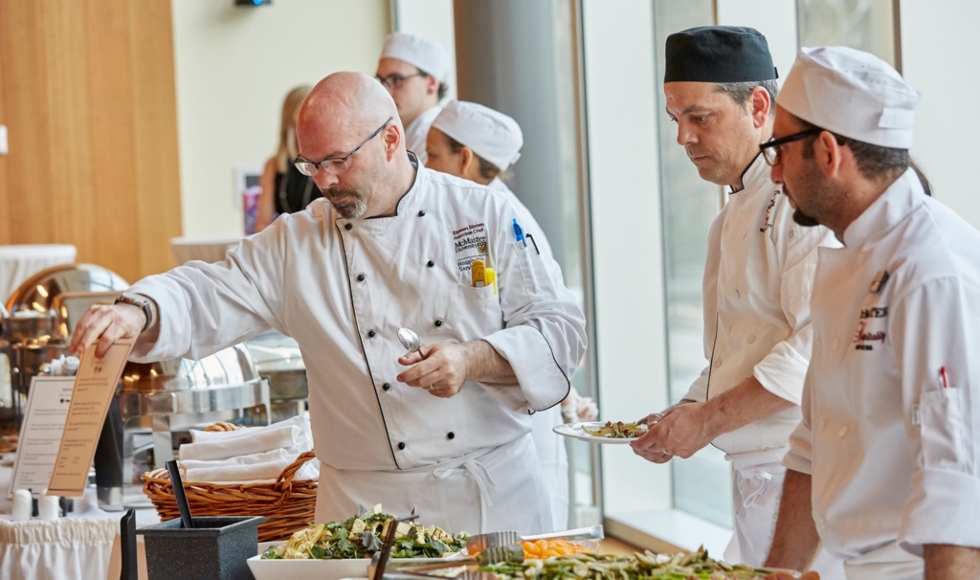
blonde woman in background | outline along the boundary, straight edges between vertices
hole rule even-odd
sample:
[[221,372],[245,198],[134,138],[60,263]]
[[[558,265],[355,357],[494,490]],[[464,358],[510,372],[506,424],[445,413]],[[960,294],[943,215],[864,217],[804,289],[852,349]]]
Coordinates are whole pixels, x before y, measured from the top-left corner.
[[293,163],[298,154],[295,125],[300,106],[311,90],[312,86],[304,85],[292,89],[285,98],[282,109],[278,149],[276,155],[267,161],[260,179],[261,193],[259,200],[255,228],[256,233],[267,227],[280,213],[291,213],[302,210],[312,201],[323,196],[312,179],[302,174],[296,169]]

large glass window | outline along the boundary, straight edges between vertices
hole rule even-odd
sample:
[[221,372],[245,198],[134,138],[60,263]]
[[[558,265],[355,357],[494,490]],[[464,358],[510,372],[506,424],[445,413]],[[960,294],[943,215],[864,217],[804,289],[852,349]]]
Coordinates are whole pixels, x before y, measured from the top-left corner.
[[894,0],[798,0],[798,16],[800,46],[816,46],[835,45],[846,46],[872,53],[897,67],[897,56],[895,35]]
[[[666,293],[669,393],[671,405],[681,400],[706,364],[703,343],[702,280],[707,248],[709,226],[721,208],[722,188],[701,179],[682,146],[676,144],[677,126],[667,118],[662,90],[658,90],[657,108],[659,132],[664,261],[664,281]],[[720,450],[709,446],[688,459],[672,461],[674,507],[727,527],[732,527],[731,468]],[[714,17],[712,0],[657,0],[654,4],[655,46],[657,50],[658,82],[663,80],[665,60],[662,52],[668,35],[687,28],[712,24]]]

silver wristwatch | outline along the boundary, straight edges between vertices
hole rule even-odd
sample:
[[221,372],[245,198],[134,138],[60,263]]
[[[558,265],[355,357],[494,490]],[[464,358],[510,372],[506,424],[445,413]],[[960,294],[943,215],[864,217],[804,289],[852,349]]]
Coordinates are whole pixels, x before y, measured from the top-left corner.
[[146,321],[144,326],[140,332],[144,332],[152,325],[152,310],[148,299],[138,294],[124,293],[115,298],[114,304],[124,303],[142,308],[145,315]]

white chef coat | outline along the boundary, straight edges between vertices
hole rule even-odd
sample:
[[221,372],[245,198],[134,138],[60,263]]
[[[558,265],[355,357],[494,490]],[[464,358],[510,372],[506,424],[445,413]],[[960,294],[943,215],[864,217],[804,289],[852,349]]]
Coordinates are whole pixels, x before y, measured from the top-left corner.
[[[317,521],[350,517],[350,505],[381,503],[394,513],[406,512],[412,507],[366,491],[406,485],[430,488],[434,497],[458,497],[448,490],[471,480],[470,506],[480,506],[479,515],[463,520],[465,531],[483,531],[487,522],[510,523],[509,530],[546,531],[552,523],[533,445],[520,442],[532,430],[529,411],[554,407],[569,393],[569,380],[585,350],[584,316],[553,267],[515,242],[511,220],[518,214],[502,195],[486,187],[419,167],[412,187],[399,201],[395,216],[350,220],[339,217],[326,200],[314,202],[304,211],[282,216],[264,231],[245,240],[219,263],[190,262],[168,273],[142,280],[131,290],[151,297],[160,305],[160,336],[155,344],[137,343],[135,360],[151,360],[180,356],[197,359],[271,328],[297,339],[307,370],[314,449],[322,464],[319,493],[342,494],[344,502],[318,502]],[[456,396],[445,400],[397,382],[395,376],[405,369],[395,360],[405,353],[395,334],[400,326],[414,329],[425,343],[485,339],[511,364],[520,385],[497,386],[466,382]],[[480,257],[497,270],[497,290],[470,285],[470,262]],[[456,503],[417,501],[425,521],[439,525],[450,520]],[[516,486],[525,485],[518,497],[506,497]]]
[[[700,402],[722,394],[753,375],[767,391],[798,405],[809,358],[811,334],[808,304],[817,257],[816,248],[822,244],[835,244],[832,233],[824,228],[803,228],[792,221],[793,208],[782,194],[782,188],[770,181],[770,169],[760,153],[743,174],[741,190],[732,192],[711,226],[703,284],[704,350],[708,364],[684,398]],[[800,408],[795,406],[718,437],[712,443],[727,453],[734,466],[735,534],[725,558],[755,566],[762,565],[771,543],[784,472],[780,462],[788,447],[788,439],[800,418]],[[831,570],[823,570],[821,575],[834,576]]]
[[[564,423],[560,404],[549,409],[535,413],[532,419],[532,428],[531,435],[541,462],[546,484],[550,492],[554,527],[558,530],[567,528],[569,509],[569,468],[565,440],[554,432],[552,428]],[[516,218],[526,234],[531,234],[535,243],[543,256],[553,260],[551,247],[539,225],[526,207],[500,178],[496,176],[488,186],[504,195],[517,212]]]
[[406,147],[408,151],[415,153],[420,162],[424,164],[427,160],[426,142],[428,133],[433,123],[443,108],[443,104],[438,104],[422,113],[407,126],[405,128]]
[[[821,248],[812,301],[814,345],[802,409],[803,420],[791,439],[791,450],[783,462],[791,469],[812,475],[813,516],[824,547],[845,561],[848,578],[919,578],[923,575],[922,544],[947,544],[980,547],[980,388],[980,234],[944,205],[925,195],[914,171],[909,169],[844,231],[844,248]],[[945,367],[949,388],[942,388],[941,369]],[[886,271],[889,277],[878,289],[873,285]]]

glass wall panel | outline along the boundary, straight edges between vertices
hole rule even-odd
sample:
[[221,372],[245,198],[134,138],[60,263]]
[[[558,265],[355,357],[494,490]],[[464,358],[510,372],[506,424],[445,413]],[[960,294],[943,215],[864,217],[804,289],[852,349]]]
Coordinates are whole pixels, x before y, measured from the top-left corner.
[[[722,188],[702,180],[682,147],[676,143],[677,127],[666,115],[663,91],[658,89],[658,101],[662,212],[664,239],[664,280],[667,299],[667,330],[669,390],[672,405],[680,400],[706,364],[703,347],[702,281],[710,225],[721,208]],[[710,445],[687,460],[672,460],[674,507],[724,526],[732,527],[731,487],[731,469],[722,452]],[[712,0],[656,0],[654,18],[658,84],[662,84],[664,69],[663,47],[669,34],[691,27],[709,25],[715,21]]]
[[798,0],[798,18],[800,46],[842,45],[869,52],[896,66],[896,53],[893,0]]

